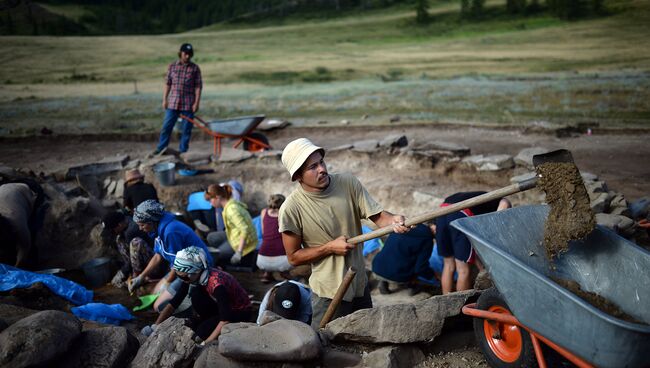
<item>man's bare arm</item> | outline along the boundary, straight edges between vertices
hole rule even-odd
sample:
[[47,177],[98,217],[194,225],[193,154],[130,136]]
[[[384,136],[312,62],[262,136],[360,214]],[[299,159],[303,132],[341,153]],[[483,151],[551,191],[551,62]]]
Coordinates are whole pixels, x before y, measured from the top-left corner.
[[333,254],[340,255],[345,255],[352,249],[354,249],[355,245],[347,243],[345,237],[342,236],[320,246],[303,248],[302,245],[302,237],[287,231],[282,233],[282,239],[289,263],[294,266],[313,263]]

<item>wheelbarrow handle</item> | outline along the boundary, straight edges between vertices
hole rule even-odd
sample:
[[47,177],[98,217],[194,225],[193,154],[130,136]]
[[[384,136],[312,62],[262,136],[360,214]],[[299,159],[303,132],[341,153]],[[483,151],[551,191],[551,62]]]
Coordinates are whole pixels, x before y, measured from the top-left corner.
[[[533,177],[533,178],[499,189],[444,207],[439,208],[430,212],[407,219],[404,226],[410,226],[426,222],[441,216],[465,209],[513,194],[534,188],[537,184],[538,176]],[[389,234],[393,232],[393,226],[389,225],[378,229],[371,232],[347,239],[347,242],[351,244],[357,244]]]

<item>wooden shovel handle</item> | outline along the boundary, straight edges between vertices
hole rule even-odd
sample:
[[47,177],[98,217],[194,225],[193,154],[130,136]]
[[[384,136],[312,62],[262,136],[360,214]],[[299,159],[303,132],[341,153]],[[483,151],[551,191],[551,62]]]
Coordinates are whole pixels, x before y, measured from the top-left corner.
[[[465,209],[516,193],[530,189],[536,186],[537,182],[537,176],[533,178],[499,189],[444,207],[410,218],[405,222],[405,226],[410,226],[422,223],[444,215]],[[371,232],[350,238],[345,241],[351,244],[356,244],[389,234],[393,232],[393,226],[390,225]]]
[[320,324],[320,328],[324,328],[327,323],[329,323],[339,306],[344,295],[348,289],[350,285],[356,274],[356,269],[355,271],[351,266],[347,271],[337,291],[322,318]]

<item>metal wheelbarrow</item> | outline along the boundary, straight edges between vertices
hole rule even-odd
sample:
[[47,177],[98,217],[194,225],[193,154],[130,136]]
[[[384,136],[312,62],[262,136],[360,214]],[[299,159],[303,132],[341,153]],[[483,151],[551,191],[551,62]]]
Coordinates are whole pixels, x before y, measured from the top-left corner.
[[[478,301],[463,308],[464,313],[475,317],[474,324],[475,334],[489,365],[501,367],[520,367],[534,365],[536,360],[541,367],[546,366],[539,340],[578,366],[621,367],[650,367],[650,253],[607,229],[599,226],[583,240],[571,242],[569,250],[551,264],[546,258],[542,242],[545,222],[549,210],[548,206],[523,206],[501,212],[459,219],[451,225],[466,234],[491,275],[497,290],[485,291]],[[596,293],[614,303],[625,313],[640,323],[635,323],[616,318],[598,309],[554,281],[551,277],[576,281],[584,291]]]
[[213,152],[216,157],[221,154],[221,139],[228,138],[232,138],[237,139],[232,148],[236,148],[242,143],[245,150],[256,152],[271,148],[267,137],[263,134],[258,132],[254,132],[255,128],[265,119],[264,115],[238,117],[225,119],[215,120],[207,122],[198,116],[191,118],[181,114],[181,118],[195,125],[205,133],[213,137]]

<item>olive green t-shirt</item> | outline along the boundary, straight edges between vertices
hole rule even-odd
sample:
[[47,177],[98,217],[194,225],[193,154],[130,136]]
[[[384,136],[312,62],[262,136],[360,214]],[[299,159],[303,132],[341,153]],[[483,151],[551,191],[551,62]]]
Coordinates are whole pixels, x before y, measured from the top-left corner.
[[[290,232],[302,237],[302,247],[318,247],[341,236],[350,238],[361,234],[361,219],[368,218],[381,212],[382,208],[369,194],[356,177],[349,174],[330,174],[330,184],[324,191],[315,193],[306,191],[300,186],[291,193],[281,207],[279,213],[279,232]],[[357,273],[343,299],[349,301],[363,295],[367,281],[361,243],[359,244],[345,256],[330,255],[312,264],[312,272],[309,283],[314,293],[321,297],[332,299],[342,281],[348,267],[354,267]]]

